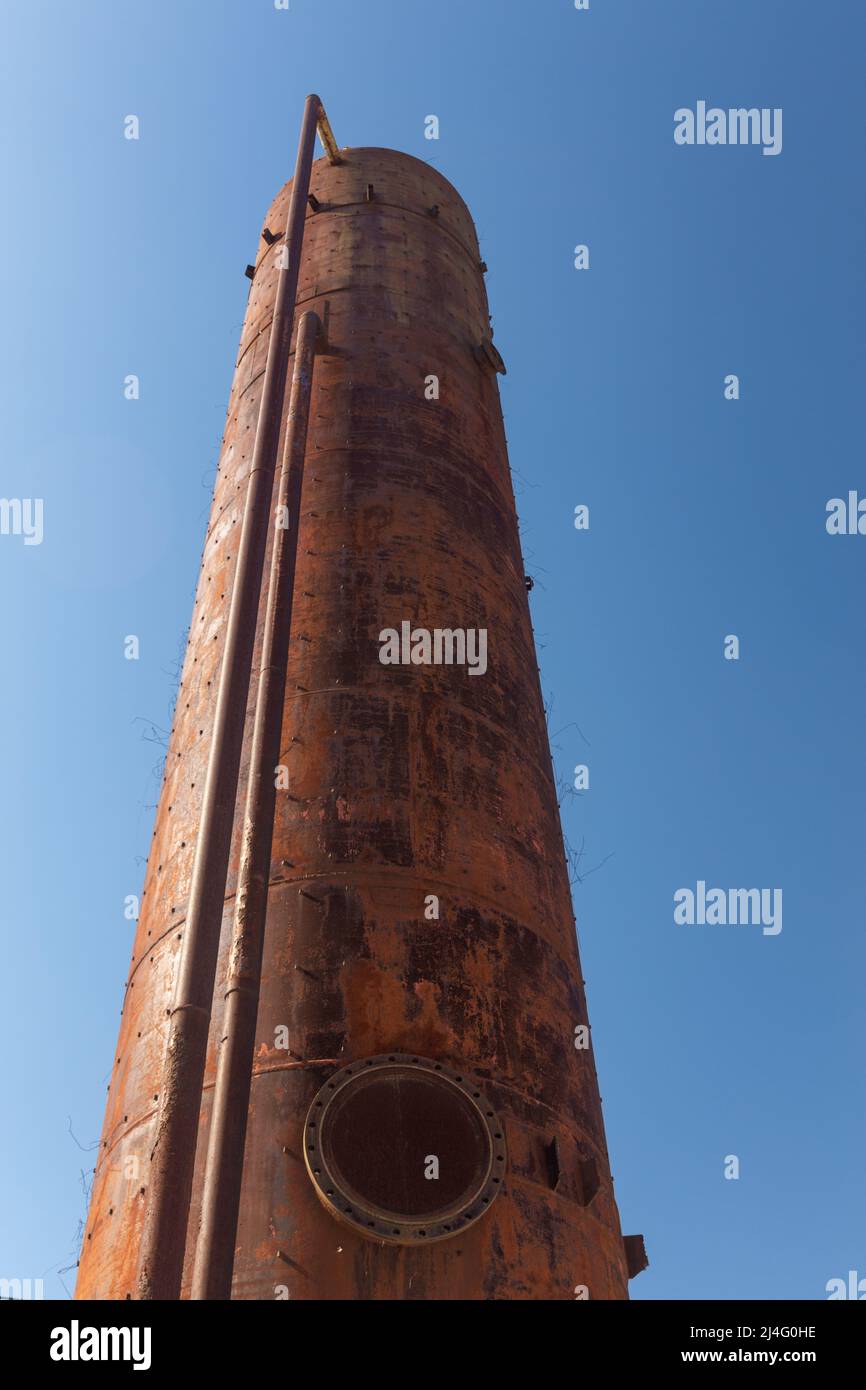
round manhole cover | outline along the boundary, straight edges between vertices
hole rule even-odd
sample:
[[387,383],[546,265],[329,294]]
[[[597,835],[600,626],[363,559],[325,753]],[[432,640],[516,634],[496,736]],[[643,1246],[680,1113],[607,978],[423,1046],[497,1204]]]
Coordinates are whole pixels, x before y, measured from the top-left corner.
[[353,1063],[333,1076],[315,1096],[305,1122],[305,1157],[308,1171],[322,1203],[334,1214],[371,1238],[402,1244],[444,1239],[463,1230],[487,1211],[503,1182],[506,1158],[504,1134],[493,1109],[472,1077],[429,1059],[391,1053]]

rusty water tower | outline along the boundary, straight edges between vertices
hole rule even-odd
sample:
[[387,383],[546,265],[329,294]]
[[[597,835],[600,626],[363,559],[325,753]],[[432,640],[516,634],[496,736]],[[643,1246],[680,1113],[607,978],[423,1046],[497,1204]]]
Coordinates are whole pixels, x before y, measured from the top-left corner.
[[[75,1296],[79,1298],[391,1300],[627,1298],[629,1277],[645,1265],[641,1237],[623,1238],[613,1192],[592,1048],[579,1046],[588,1022],[498,389],[484,274],[472,217],[450,183],[420,160],[387,149],[337,149],[319,98],[308,98],[295,175],[269,208],[256,258],[143,895]],[[317,128],[327,156],[312,162]]]

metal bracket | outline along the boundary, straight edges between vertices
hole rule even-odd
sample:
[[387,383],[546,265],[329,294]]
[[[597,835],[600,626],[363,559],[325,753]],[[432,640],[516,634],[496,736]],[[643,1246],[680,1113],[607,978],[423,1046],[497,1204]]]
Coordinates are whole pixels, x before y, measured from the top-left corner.
[[643,1235],[632,1235],[622,1237],[625,1249],[628,1278],[631,1279],[648,1267],[649,1263]]
[[482,340],[482,342],[473,348],[474,355],[479,364],[503,375],[507,374],[507,370],[500,354],[493,343],[492,339],[488,337]]

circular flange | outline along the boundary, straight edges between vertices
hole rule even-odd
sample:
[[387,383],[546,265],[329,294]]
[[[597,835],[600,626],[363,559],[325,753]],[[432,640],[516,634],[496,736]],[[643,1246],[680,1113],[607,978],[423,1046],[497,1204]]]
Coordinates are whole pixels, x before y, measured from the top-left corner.
[[506,1165],[504,1131],[475,1078],[441,1063],[409,1054],[391,1053],[355,1061],[332,1076],[315,1095],[304,1125],[304,1155],[309,1176],[322,1203],[333,1215],[370,1239],[401,1245],[423,1244],[455,1236],[485,1214],[502,1186]]

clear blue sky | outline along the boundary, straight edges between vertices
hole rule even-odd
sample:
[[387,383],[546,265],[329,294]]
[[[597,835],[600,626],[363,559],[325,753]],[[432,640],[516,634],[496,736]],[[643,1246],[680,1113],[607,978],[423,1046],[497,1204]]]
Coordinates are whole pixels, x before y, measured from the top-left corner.
[[[591,791],[564,803],[565,831],[591,873],[574,893],[609,1140],[624,1230],[645,1232],[652,1265],[632,1286],[635,1297],[823,1298],[827,1279],[866,1269],[864,1230],[864,574],[866,537],[828,537],[825,503],[866,485],[864,459],[864,13],[846,0],[594,0],[584,14],[569,0],[293,0],[287,14],[267,0],[4,1],[1,42],[3,495],[44,498],[44,543],[0,535],[4,678],[0,722],[2,901],[0,1276],[45,1277],[47,1294],[64,1297],[84,1206],[80,1173],[93,1165],[132,939],[123,899],[141,888],[162,754],[149,731],[169,728],[175,672],[189,616],[233,364],[261,218],[292,166],[304,94],[320,91],[340,144],[393,146],[433,161],[469,201],[481,235],[498,344],[510,368],[502,390],[558,773],[589,763]],[[783,152],[674,145],[673,112],[697,104],[784,108]],[[674,926],[673,893],[702,879],[712,886],[783,888],[784,928]],[[141,661],[123,660],[125,635],[140,636]],[[722,659],[727,633],[741,638],[740,662]],[[590,245],[590,271],[573,269],[575,244]],[[724,401],[726,374],[741,376],[741,400]],[[123,399],[126,374],[141,376],[141,400]],[[576,504],[591,506],[589,533],[572,526]],[[141,140],[123,139],[123,117],[140,116]],[[440,142],[423,139],[426,115],[440,116]],[[740,1180],[723,1179],[727,1154],[740,1157]]]

